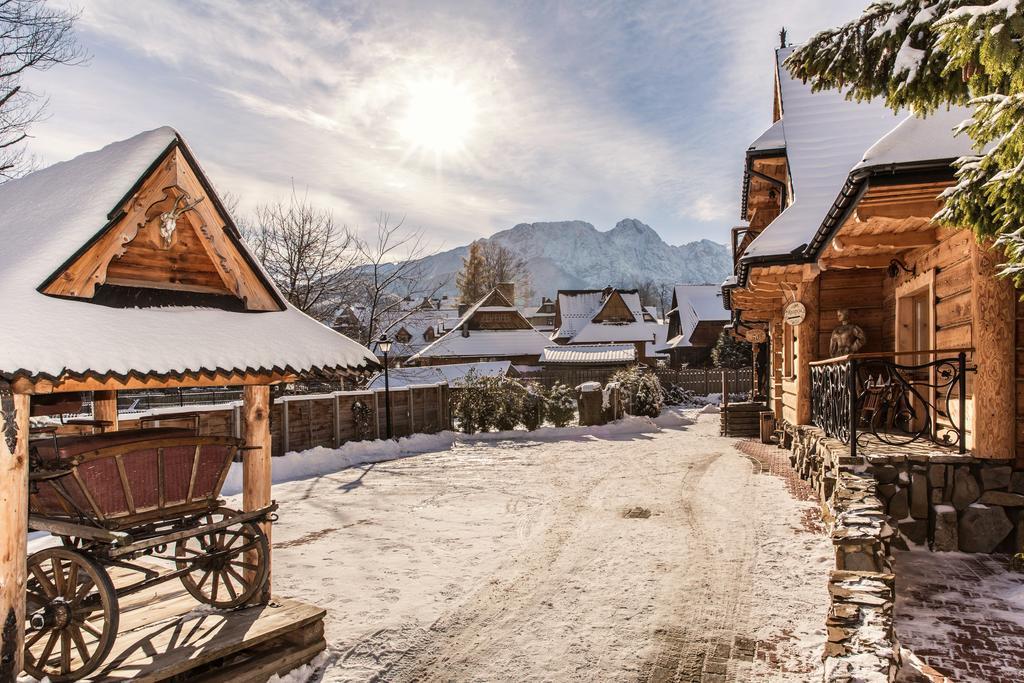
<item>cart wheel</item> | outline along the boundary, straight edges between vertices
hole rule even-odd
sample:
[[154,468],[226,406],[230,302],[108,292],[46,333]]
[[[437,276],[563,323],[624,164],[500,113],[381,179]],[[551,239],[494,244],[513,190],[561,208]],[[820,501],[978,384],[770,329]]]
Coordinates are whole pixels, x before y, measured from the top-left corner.
[[[199,601],[219,608],[228,609],[246,604],[265,584],[269,571],[268,561],[269,551],[266,535],[258,525],[252,522],[245,522],[219,530],[201,534],[177,541],[175,548],[176,565],[178,569],[191,569],[180,578],[186,590]],[[197,522],[200,527],[239,515],[237,511],[221,508],[198,518]]]
[[31,555],[28,560],[25,655],[24,670],[36,679],[47,678],[53,682],[78,680],[90,674],[100,665],[111,649],[118,630],[119,612],[117,595],[106,570],[94,560],[83,554],[67,548],[56,547],[42,550]]

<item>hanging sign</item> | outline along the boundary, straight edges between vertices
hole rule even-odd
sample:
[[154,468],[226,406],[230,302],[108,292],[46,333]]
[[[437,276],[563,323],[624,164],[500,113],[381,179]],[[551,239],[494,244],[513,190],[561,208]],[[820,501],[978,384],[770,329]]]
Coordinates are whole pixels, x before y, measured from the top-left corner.
[[785,323],[791,326],[798,326],[806,319],[806,307],[800,302],[795,301],[788,304],[785,308],[783,314],[783,319]]
[[760,328],[754,328],[746,331],[745,337],[748,342],[755,344],[759,344],[766,341],[766,334],[764,330]]

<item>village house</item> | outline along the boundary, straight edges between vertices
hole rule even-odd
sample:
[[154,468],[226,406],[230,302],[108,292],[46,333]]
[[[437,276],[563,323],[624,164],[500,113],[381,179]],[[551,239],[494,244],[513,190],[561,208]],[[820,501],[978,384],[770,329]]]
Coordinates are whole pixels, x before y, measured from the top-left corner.
[[545,346],[549,344],[547,337],[533,327],[513,304],[515,292],[514,283],[501,283],[479,301],[468,308],[450,330],[409,358],[409,364],[430,365],[508,360],[517,365],[530,367],[535,366]]
[[542,297],[541,305],[537,306],[529,306],[522,309],[523,315],[537,330],[549,333],[554,331],[555,301],[546,297]]
[[652,312],[642,305],[638,290],[622,290],[609,287],[601,290],[560,290],[555,302],[554,331],[549,339],[559,345],[575,345],[630,344],[635,347],[635,361],[654,366],[661,356],[654,350],[666,342],[667,326],[660,323]]
[[[388,355],[390,363],[402,363],[433,342],[455,326],[460,318],[455,300],[447,297],[432,299],[424,297],[418,301],[408,297],[376,314],[374,324],[375,336],[386,335],[394,343]],[[337,314],[332,328],[356,340],[364,339],[370,323],[371,311],[364,304],[345,305]],[[381,354],[376,351],[378,358],[382,358]]]
[[730,316],[724,305],[721,287],[717,285],[676,285],[673,290],[671,308],[668,313],[667,342],[656,350],[669,355],[669,364],[672,368],[705,366],[709,363],[711,352]]

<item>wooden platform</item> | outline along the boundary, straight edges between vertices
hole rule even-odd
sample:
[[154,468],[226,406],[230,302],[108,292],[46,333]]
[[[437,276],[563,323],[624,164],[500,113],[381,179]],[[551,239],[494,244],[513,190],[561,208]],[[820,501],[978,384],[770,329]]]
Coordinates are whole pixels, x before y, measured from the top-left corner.
[[[326,647],[323,632],[324,609],[284,597],[275,597],[270,604],[231,611],[215,610],[196,601],[186,592],[179,581],[171,581],[122,599],[119,634],[103,666],[89,681],[144,681],[261,682],[276,674],[286,672],[309,661]],[[111,573],[116,585],[137,575],[119,570]]]

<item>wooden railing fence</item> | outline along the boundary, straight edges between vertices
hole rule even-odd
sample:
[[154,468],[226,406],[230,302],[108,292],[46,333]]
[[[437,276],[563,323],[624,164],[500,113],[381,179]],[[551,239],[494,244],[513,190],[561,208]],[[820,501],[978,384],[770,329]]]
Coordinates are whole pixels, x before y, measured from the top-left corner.
[[722,393],[723,377],[727,380],[729,394],[742,394],[751,392],[753,374],[751,368],[746,367],[738,369],[718,368],[684,368],[680,369],[660,368],[655,370],[660,382],[664,385],[670,384],[693,392],[698,395],[704,395]]

